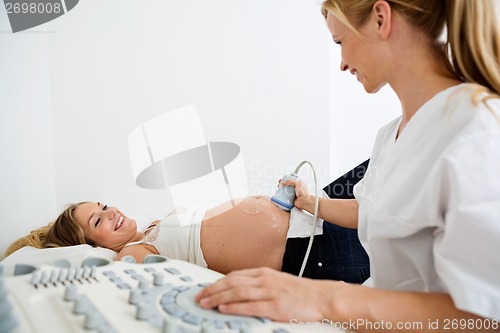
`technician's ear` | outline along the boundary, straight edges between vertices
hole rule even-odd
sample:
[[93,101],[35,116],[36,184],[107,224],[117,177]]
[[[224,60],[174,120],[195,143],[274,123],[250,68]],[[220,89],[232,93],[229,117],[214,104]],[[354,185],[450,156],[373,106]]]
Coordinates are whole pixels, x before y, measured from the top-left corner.
[[391,7],[389,3],[381,0],[376,2],[373,7],[372,12],[372,17],[375,22],[377,30],[381,38],[386,39],[389,35],[391,28],[391,16],[392,12]]

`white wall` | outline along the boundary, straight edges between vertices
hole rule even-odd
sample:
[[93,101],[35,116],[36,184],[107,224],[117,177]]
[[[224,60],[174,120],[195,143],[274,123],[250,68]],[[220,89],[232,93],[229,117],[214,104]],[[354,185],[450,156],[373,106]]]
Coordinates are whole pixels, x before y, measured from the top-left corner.
[[340,67],[340,47],[331,42],[331,58],[330,66],[332,91],[330,95],[331,101],[331,116],[330,120],[331,146],[330,179],[335,179],[371,156],[372,148],[378,129],[401,114],[399,101],[393,90],[387,85],[375,94],[367,94],[360,82],[348,72],[341,72]]
[[[145,7],[141,1],[83,1],[72,12],[53,23],[52,28],[58,32],[49,36],[52,102],[54,130],[57,204],[83,199],[92,200],[106,190],[127,190],[133,186],[127,153],[126,139],[131,130],[145,120],[162,113],[185,105],[196,104],[209,141],[230,141],[240,145],[248,168],[250,190],[254,193],[268,193],[273,190],[278,177],[289,172],[303,158],[314,159],[317,165],[329,166],[329,145],[318,141],[320,136],[303,136],[308,132],[329,133],[329,74],[323,70],[328,62],[327,34],[316,4],[297,0],[284,2],[280,1],[156,1]],[[318,123],[317,117],[327,121]]]
[[329,38],[315,1],[291,0],[286,2],[277,0],[239,1],[230,0],[164,1],[110,0],[86,0],[58,19],[39,27],[15,34],[11,34],[4,7],[0,5],[0,57],[1,167],[2,187],[1,191],[0,252],[4,250],[10,242],[34,228],[48,223],[68,203],[84,200],[101,200],[158,214],[168,209],[168,193],[138,189],[134,184],[128,158],[127,138],[131,130],[147,119],[182,106],[196,104],[208,141],[231,141],[240,145],[246,163],[250,193],[273,193],[278,178],[291,171],[302,159],[309,159],[322,170],[320,182],[327,183],[330,159],[329,130],[329,104],[330,80],[328,71],[329,53]]
[[53,139],[51,119],[47,34],[39,33],[36,28],[28,34],[16,35],[9,33],[10,28],[4,8],[0,6],[0,127],[0,252],[0,258],[9,243],[33,229],[47,223],[56,214]]

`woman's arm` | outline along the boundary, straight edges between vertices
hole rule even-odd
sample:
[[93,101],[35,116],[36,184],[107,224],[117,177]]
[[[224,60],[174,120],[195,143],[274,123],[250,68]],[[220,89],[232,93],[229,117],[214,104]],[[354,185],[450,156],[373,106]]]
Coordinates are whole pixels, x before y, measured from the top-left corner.
[[498,320],[488,319],[460,310],[456,308],[450,295],[445,293],[410,292],[381,290],[358,285],[332,282],[330,290],[327,297],[329,303],[326,307],[328,316],[336,316],[338,322],[345,322],[354,317],[358,320],[356,330],[358,332],[373,332],[376,325],[382,325],[382,331],[397,332],[500,332],[500,325]]
[[352,285],[341,282],[301,278],[268,269],[252,269],[232,273],[200,292],[196,297],[201,306],[208,308],[218,307],[219,311],[226,313],[260,316],[286,322],[293,320],[300,322],[316,321],[326,325],[361,332],[478,332],[483,331],[500,332],[498,320],[486,319],[457,309],[449,295],[442,293],[426,293],[379,290],[359,285]]
[[[337,225],[348,228],[357,229],[358,225],[358,210],[359,206],[356,199],[339,199],[319,198],[318,209],[318,216],[324,220]],[[307,199],[302,197],[294,205],[298,208],[303,209],[313,214],[314,212],[314,196],[310,194]]]
[[[359,206],[356,199],[339,199],[319,198],[318,211],[318,217],[324,220],[337,225],[348,228],[357,229],[358,223],[358,210]],[[303,182],[294,180],[285,180],[282,185],[295,187],[296,199],[294,202],[295,207],[302,209],[314,214],[315,202],[315,196],[310,194],[309,193],[306,186]]]

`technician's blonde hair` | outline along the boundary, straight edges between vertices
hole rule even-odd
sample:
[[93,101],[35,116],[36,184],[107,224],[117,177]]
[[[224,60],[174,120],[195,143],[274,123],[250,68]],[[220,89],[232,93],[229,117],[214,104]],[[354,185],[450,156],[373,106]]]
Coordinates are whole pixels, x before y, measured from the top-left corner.
[[[446,59],[456,76],[463,81],[480,85],[496,95],[500,95],[500,37],[498,9],[494,2],[499,0],[384,0],[396,11],[408,19],[411,24],[420,29],[437,43],[440,36],[445,26],[447,27],[447,38],[444,47]],[[358,35],[360,35],[358,29],[367,21],[373,7],[377,0],[325,0],[323,4],[323,15],[331,13]]]
[[47,225],[32,231],[26,236],[19,239],[9,246],[5,253],[5,257],[26,246],[31,246],[37,248],[50,248],[68,246],[83,244],[92,244],[85,237],[82,227],[79,225],[74,216],[75,209],[84,202],[69,205],[59,216],[55,221]]

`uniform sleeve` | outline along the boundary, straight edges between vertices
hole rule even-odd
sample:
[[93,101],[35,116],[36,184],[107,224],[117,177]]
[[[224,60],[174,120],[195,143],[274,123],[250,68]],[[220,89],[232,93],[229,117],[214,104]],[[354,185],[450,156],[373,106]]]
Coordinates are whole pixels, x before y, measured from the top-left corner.
[[444,227],[436,233],[434,252],[436,271],[459,309],[489,318],[500,319],[500,167],[500,137],[498,127],[493,126],[463,138],[447,151],[441,167],[442,185],[441,201],[444,218]]

